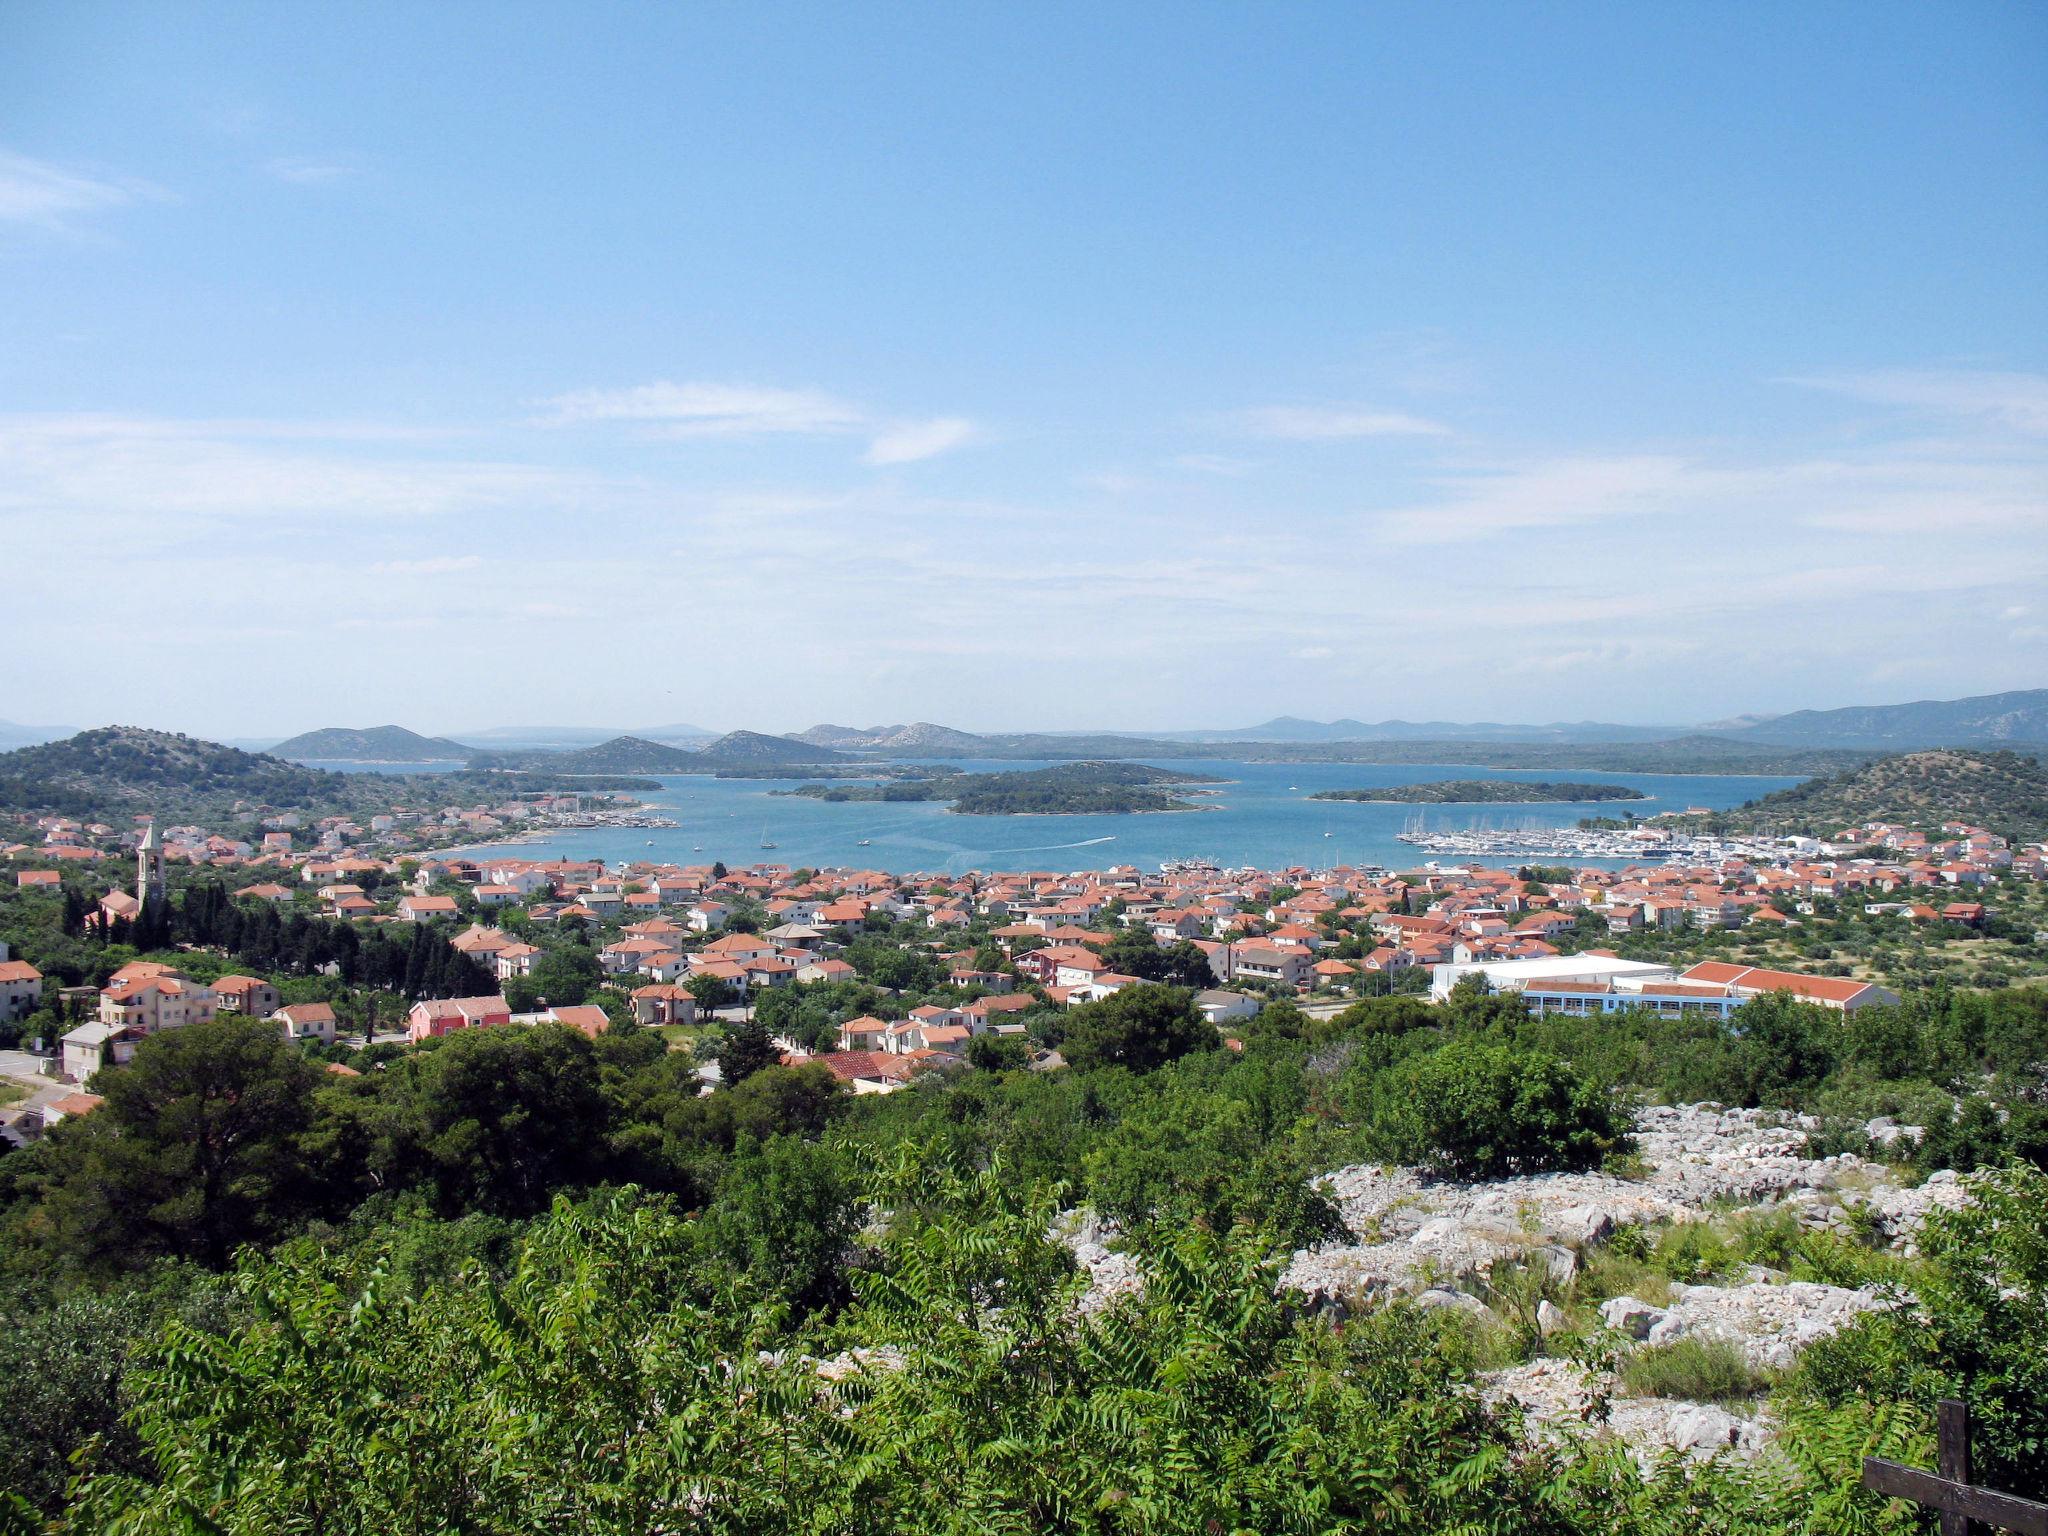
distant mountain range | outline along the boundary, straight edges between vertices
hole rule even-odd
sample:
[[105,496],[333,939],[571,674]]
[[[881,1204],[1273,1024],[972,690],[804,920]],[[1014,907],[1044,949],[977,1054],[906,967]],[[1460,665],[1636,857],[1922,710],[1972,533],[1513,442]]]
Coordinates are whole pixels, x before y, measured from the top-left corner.
[[1683,726],[1635,726],[1598,722],[1537,724],[1387,721],[1370,723],[1348,718],[1325,722],[1282,716],[1252,727],[1153,733],[1155,739],[1187,741],[1327,742],[1348,741],[1484,741],[1589,743],[1664,740],[1682,734]]
[[0,720],[0,752],[62,739],[73,734],[73,728],[43,727],[22,725],[11,721]]
[[1722,721],[1684,726],[1642,726],[1600,722],[1529,724],[1337,720],[1325,722],[1282,716],[1252,727],[1148,733],[1154,739],[1174,741],[1338,742],[1343,741],[1474,741],[1589,744],[1672,740],[1683,736],[1710,736],[1788,746],[1834,747],[1894,751],[1955,745],[2048,743],[2048,688],[1941,701],[1800,711],[1781,715],[1745,715]]
[[423,736],[398,726],[311,731],[274,746],[274,755],[303,760],[395,762],[455,759],[566,772],[704,772],[714,768],[815,764],[861,759],[1187,757],[1224,746],[1266,760],[1375,761],[1375,749],[1388,761],[1491,762],[1499,766],[1600,767],[1601,748],[1642,772],[1667,762],[1671,771],[1812,772],[1847,766],[1841,758],[1801,757],[1801,753],[1869,754],[1969,746],[2033,747],[2048,744],[2048,688],[1959,699],[1739,717],[1697,726],[1640,726],[1591,721],[1539,724],[1335,720],[1324,722],[1284,716],[1250,727],[1154,733],[972,733],[929,722],[865,727],[821,724],[788,737],[743,730],[716,737],[696,726],[678,725],[621,733],[574,727],[503,727],[453,738]]
[[459,733],[459,740],[493,750],[521,748],[573,748],[599,745],[623,736],[665,744],[700,744],[712,740],[720,733],[694,724],[675,724],[637,727],[507,726]]
[[2048,689],[2032,689],[1946,701],[1931,700],[1888,706],[1864,706],[1800,711],[1741,724],[1715,732],[1767,743],[1909,751],[1942,746],[2048,743]]

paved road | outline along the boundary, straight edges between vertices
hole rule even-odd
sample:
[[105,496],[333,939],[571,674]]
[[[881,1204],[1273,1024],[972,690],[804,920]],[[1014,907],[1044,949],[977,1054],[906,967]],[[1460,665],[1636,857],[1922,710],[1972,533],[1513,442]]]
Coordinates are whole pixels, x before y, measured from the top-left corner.
[[0,1050],[0,1076],[31,1090],[26,1099],[16,1101],[6,1106],[10,1110],[38,1111],[44,1105],[77,1090],[76,1086],[42,1074],[40,1068],[50,1059],[19,1050]]

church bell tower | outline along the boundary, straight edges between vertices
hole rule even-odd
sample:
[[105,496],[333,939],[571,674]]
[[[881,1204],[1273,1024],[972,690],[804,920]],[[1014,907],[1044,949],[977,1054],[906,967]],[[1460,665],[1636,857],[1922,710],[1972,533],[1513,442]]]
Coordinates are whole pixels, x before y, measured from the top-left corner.
[[135,897],[138,903],[145,903],[153,896],[162,897],[166,890],[162,842],[153,820],[138,847]]

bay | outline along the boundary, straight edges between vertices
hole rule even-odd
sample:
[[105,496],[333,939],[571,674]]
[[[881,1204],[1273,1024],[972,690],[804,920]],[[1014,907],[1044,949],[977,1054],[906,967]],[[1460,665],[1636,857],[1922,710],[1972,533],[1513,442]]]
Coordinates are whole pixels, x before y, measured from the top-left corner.
[[[1342,864],[1413,868],[1429,856],[1396,839],[1421,813],[1430,831],[1477,827],[1569,827],[1583,817],[1699,808],[1724,809],[1801,781],[1796,777],[1570,773],[1572,781],[1623,784],[1649,797],[1644,800],[1579,804],[1417,806],[1314,801],[1316,790],[1384,787],[1450,778],[1537,781],[1568,777],[1554,770],[1520,771],[1453,765],[1266,764],[1222,759],[1158,761],[1163,770],[1204,773],[1227,781],[1194,798],[1212,810],[1165,814],[992,817],[956,815],[940,803],[835,803],[772,793],[816,780],[661,777],[661,791],[640,796],[651,812],[676,820],[675,828],[605,828],[558,831],[515,845],[521,857],[664,863],[873,868],[891,873],[1039,869],[1064,871],[1132,865],[1149,872],[1167,860],[1202,856],[1227,867],[1330,867]],[[967,772],[992,772],[1048,766],[1039,762],[955,760]]]

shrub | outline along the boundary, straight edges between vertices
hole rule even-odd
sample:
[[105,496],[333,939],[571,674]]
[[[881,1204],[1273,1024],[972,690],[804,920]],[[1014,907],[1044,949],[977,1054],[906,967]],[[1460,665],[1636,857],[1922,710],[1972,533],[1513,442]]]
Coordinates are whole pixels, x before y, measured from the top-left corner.
[[1750,1365],[1734,1342],[1712,1335],[1693,1335],[1665,1344],[1636,1350],[1623,1360],[1619,1373],[1623,1389],[1631,1396],[1674,1398],[1706,1402],[1732,1402],[1753,1398],[1768,1388],[1768,1380]]
[[1628,1149],[1628,1116],[1606,1088],[1546,1051],[1468,1038],[1405,1061],[1383,1074],[1375,1085],[1366,1141],[1375,1154],[1459,1177],[1480,1178],[1593,1168],[1612,1153]]

